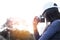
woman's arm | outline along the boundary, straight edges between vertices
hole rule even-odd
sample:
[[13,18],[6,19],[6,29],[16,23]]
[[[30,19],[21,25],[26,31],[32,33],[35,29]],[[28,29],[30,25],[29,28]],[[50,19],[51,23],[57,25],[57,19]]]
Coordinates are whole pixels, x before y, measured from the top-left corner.
[[37,27],[37,26],[39,22],[39,20],[37,16],[36,16],[33,21],[33,25],[34,33],[35,39],[38,40],[40,36],[39,37],[39,33]]

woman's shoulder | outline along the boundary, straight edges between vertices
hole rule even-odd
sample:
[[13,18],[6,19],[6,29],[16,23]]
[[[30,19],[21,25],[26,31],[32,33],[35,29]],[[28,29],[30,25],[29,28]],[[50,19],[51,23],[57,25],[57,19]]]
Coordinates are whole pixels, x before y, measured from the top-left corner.
[[56,29],[60,29],[60,19],[54,21],[50,24],[49,28],[51,28],[55,30]]
[[52,26],[59,24],[60,24],[60,19],[56,20],[54,20],[54,21],[50,23],[51,24],[47,26],[49,26],[54,25]]
[[53,23],[60,23],[60,19],[58,19],[52,22]]

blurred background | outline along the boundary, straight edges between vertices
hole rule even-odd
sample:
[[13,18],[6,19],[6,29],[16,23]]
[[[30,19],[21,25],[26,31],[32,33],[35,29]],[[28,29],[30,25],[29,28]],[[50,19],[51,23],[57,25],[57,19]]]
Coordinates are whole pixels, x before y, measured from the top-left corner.
[[[43,9],[45,4],[49,2],[53,2],[57,3],[57,4],[60,8],[60,0],[0,0],[0,27],[2,27],[2,26],[6,21],[8,18],[12,18],[13,20],[17,22],[17,25],[14,25],[17,29],[22,30],[26,30],[32,34],[33,34],[33,27],[32,23],[35,16],[39,16],[43,13],[44,9]],[[46,23],[41,24],[43,23],[39,23],[38,26],[39,35],[40,33],[41,35],[46,25],[44,24]],[[18,26],[18,27],[17,28],[17,26]]]

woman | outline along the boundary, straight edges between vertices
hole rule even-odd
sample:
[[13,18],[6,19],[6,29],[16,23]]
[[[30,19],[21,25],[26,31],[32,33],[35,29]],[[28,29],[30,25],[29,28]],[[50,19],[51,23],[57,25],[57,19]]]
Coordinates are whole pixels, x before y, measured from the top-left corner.
[[36,40],[39,40],[37,39],[42,40],[60,40],[60,14],[57,7],[53,7],[46,9],[43,13],[42,15],[46,18],[47,22],[50,22],[50,25],[46,27],[42,35],[40,37],[37,29],[37,25],[40,21],[41,22],[39,18],[37,17],[34,18],[33,24],[34,28],[34,32]]

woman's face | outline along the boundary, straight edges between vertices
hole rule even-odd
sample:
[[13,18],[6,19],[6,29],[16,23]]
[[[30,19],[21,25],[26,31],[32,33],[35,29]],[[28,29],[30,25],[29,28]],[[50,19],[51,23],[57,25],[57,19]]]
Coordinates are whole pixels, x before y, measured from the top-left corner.
[[49,22],[50,22],[50,20],[49,16],[45,13],[43,15],[45,19],[46,17],[46,21]]

